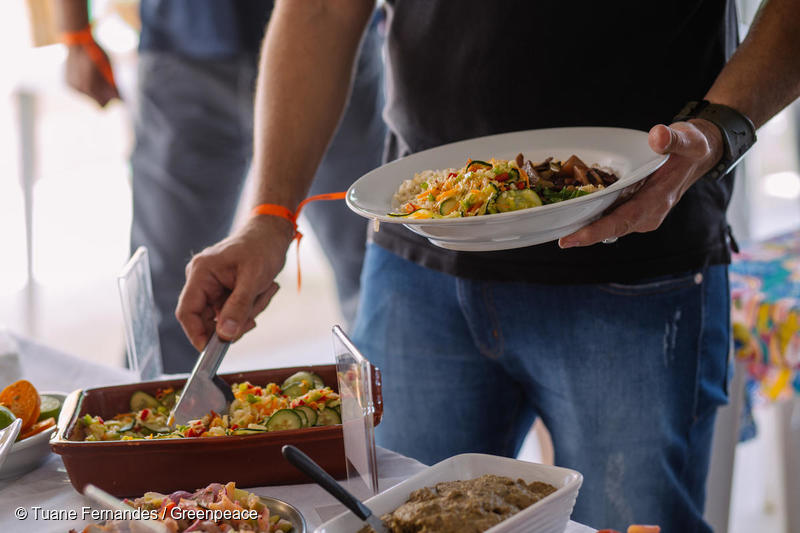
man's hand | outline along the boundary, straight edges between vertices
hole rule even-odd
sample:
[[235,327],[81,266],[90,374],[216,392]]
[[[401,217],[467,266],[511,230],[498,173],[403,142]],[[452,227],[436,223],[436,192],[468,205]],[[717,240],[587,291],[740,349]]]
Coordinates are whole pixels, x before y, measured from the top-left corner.
[[224,341],[234,341],[256,326],[255,317],[265,309],[279,288],[274,279],[284,265],[286,251],[295,232],[288,221],[275,217],[259,216],[251,219],[243,228],[224,240],[204,250],[195,256],[186,267],[187,280],[180,296],[175,314],[192,344],[200,352],[215,330]]
[[675,123],[670,126],[658,125],[649,131],[649,146],[657,153],[670,155],[668,161],[648,178],[638,191],[629,199],[595,222],[559,240],[559,247],[564,248],[593,245],[607,239],[615,239],[634,232],[649,232],[658,228],[668,213],[691,185],[710,170],[722,157],[723,143],[720,131],[713,123],[702,119],[693,119],[688,122]]
[[[83,45],[73,45],[68,47],[68,54],[66,62],[65,72],[67,84],[76,90],[89,96],[103,108],[112,98],[120,98],[117,88],[106,79]],[[108,58],[104,51],[98,47],[99,52],[106,62]]]

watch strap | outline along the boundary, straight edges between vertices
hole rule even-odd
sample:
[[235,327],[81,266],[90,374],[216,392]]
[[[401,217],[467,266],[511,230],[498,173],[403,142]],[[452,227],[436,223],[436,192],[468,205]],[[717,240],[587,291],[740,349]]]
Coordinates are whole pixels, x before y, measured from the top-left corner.
[[719,162],[711,169],[705,177],[716,180],[727,174],[741,159],[757,140],[755,128],[752,122],[748,117],[731,107],[721,104],[712,103],[706,100],[688,102],[680,112],[673,118],[673,122],[687,121],[693,118],[705,119],[716,125],[720,130],[723,140],[723,155]]

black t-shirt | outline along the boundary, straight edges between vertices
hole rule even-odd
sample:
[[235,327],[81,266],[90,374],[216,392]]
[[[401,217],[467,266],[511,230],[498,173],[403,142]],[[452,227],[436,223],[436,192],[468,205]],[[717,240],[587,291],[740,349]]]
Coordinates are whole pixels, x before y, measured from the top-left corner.
[[[735,9],[724,0],[677,0],[655,4],[638,0],[599,2],[571,2],[567,0],[389,0],[387,32],[387,104],[384,114],[390,129],[386,155],[388,160],[457,140],[517,130],[572,126],[607,126],[648,130],[657,123],[668,123],[687,101],[702,98],[734,49],[737,39]],[[730,262],[729,237],[725,213],[731,195],[733,178],[729,176],[718,182],[700,181],[690,188],[656,231],[627,235],[614,243],[562,250],[553,242],[520,249],[489,252],[457,252],[441,249],[402,226],[385,224],[371,236],[376,243],[418,264],[462,277],[545,283],[587,283],[632,280]]]

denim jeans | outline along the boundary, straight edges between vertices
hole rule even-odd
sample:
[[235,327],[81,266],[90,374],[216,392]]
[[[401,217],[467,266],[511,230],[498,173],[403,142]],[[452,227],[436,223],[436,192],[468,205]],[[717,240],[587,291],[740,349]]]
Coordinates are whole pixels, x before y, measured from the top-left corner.
[[729,331],[729,295],[726,265],[636,283],[562,286],[466,280],[426,269],[370,243],[362,276],[362,296],[352,340],[383,373],[384,417],[376,432],[378,444],[431,464],[458,453],[473,452],[515,456],[536,416],[541,416],[553,438],[556,464],[578,470],[585,477],[572,518],[594,527],[625,530],[630,523],[655,523],[667,532],[711,531],[702,518],[715,411],[726,402]]

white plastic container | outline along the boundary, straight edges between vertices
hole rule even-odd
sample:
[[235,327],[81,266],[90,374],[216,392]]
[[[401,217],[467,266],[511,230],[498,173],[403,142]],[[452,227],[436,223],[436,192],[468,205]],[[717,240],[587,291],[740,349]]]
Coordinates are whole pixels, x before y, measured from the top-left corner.
[[[579,472],[569,469],[539,464],[503,457],[481,454],[462,454],[441,461],[383,492],[365,501],[366,505],[378,516],[388,513],[405,503],[412,491],[444,481],[465,480],[488,474],[505,476],[515,479],[521,478],[527,482],[540,481],[556,486],[557,491],[488,530],[485,533],[510,533],[514,532],[563,533],[568,523],[583,477]],[[316,529],[314,533],[355,533],[365,524],[348,511],[323,524]]]

